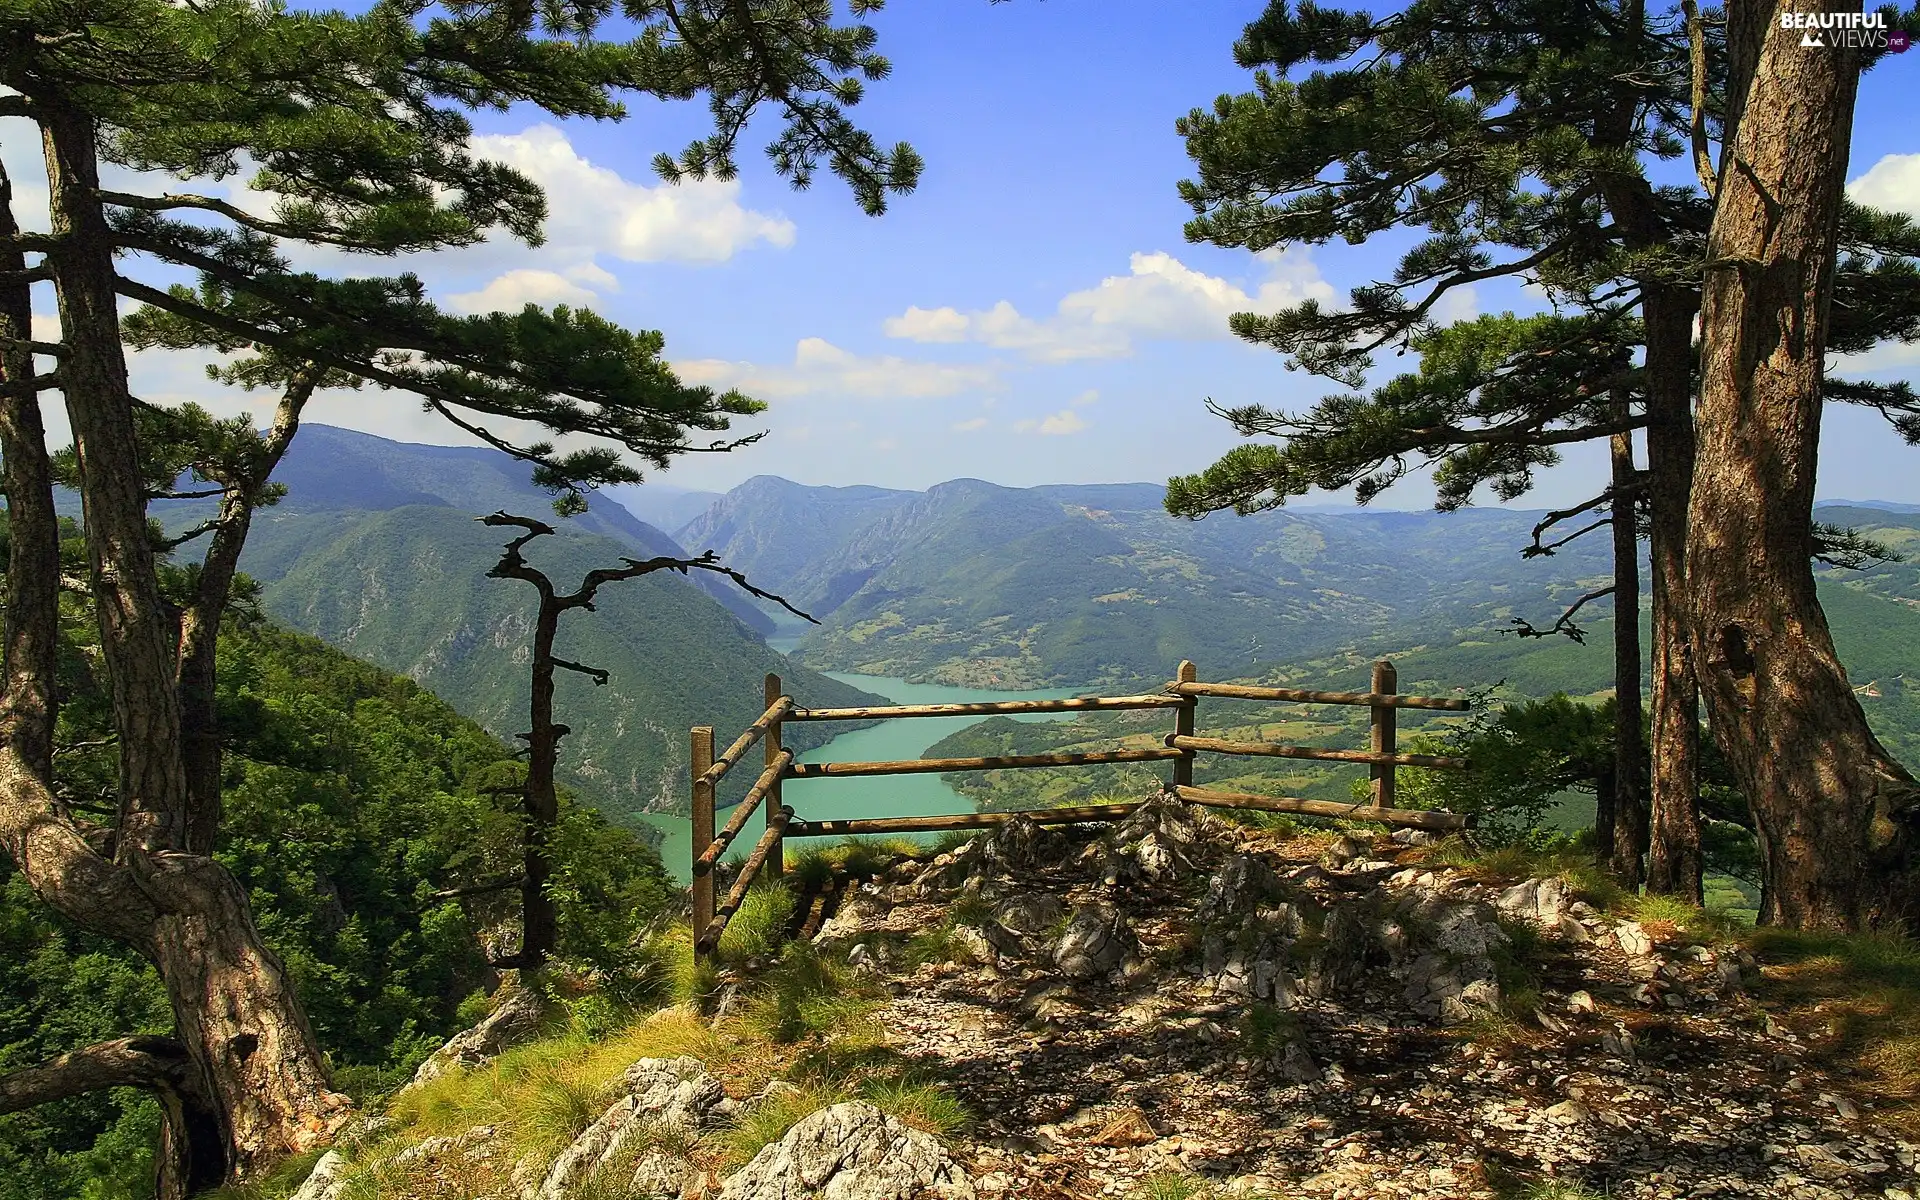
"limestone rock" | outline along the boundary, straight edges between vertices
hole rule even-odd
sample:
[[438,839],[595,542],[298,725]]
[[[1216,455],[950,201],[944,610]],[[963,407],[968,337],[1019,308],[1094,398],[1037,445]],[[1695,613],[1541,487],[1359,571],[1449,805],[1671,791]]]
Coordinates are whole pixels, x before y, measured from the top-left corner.
[[1265,902],[1280,895],[1284,889],[1276,873],[1256,859],[1243,854],[1228,859],[1211,877],[1207,893],[1199,903],[1196,915],[1202,923],[1252,911]]
[[1527,918],[1549,928],[1558,928],[1571,900],[1564,882],[1556,876],[1526,880],[1507,889],[1495,901],[1502,911]]
[[504,995],[491,1013],[472,1028],[457,1034],[419,1066],[408,1087],[417,1087],[456,1069],[468,1069],[491,1060],[507,1049],[534,1038],[548,1010],[544,999],[530,989],[514,988]]
[[718,1200],[976,1200],[977,1194],[970,1178],[933,1136],[910,1128],[865,1102],[849,1102],[822,1109],[799,1122],[778,1142],[764,1148],[747,1165],[725,1182]]
[[600,1170],[621,1156],[635,1141],[664,1129],[691,1133],[711,1127],[732,1108],[720,1083],[696,1060],[685,1056],[673,1059],[642,1059],[630,1066],[620,1080],[625,1093],[556,1157],[535,1195],[538,1200],[564,1200]]
[[345,1156],[338,1150],[329,1150],[315,1164],[309,1176],[288,1200],[338,1200],[347,1185],[350,1164]]
[[699,1181],[701,1172],[686,1158],[661,1148],[653,1148],[640,1157],[628,1186],[629,1200],[678,1200]]
[[1118,968],[1137,948],[1137,941],[1124,915],[1110,906],[1096,905],[1077,909],[1053,945],[1050,956],[1062,972],[1075,979],[1088,979],[1104,975]]

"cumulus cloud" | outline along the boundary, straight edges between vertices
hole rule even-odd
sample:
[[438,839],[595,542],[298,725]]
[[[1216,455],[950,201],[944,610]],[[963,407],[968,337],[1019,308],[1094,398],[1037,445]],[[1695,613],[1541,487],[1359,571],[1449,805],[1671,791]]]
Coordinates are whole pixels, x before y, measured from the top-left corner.
[[927,398],[948,396],[992,385],[998,377],[992,366],[919,362],[894,356],[865,356],[852,353],[818,337],[798,341],[793,361],[786,365],[765,365],[716,359],[678,360],[671,365],[685,382],[736,388],[760,398],[820,394],[833,394],[880,398]]
[[976,417],[951,424],[951,430],[958,432],[968,432],[977,431],[986,427],[990,423],[986,417]]
[[1089,424],[1071,407],[1037,420],[1030,419],[1016,422],[1013,427],[1016,432],[1033,433],[1044,436],[1065,436],[1080,432],[1088,428]]
[[447,298],[451,306],[460,312],[518,311],[530,303],[546,307],[563,304],[579,307],[592,305],[599,297],[598,292],[584,285],[590,283],[602,291],[617,290],[617,282],[611,274],[591,263],[584,263],[563,273],[529,268],[519,268],[502,274],[477,291],[453,294]]
[[785,248],[793,243],[796,228],[789,219],[744,208],[739,201],[741,182],[710,180],[646,186],[583,158],[559,128],[541,123],[517,134],[475,136],[471,144],[476,156],[499,161],[517,169],[542,187],[550,201],[545,233],[553,253],[605,253],[628,262],[720,262],[759,242]]
[[987,309],[964,312],[951,306],[930,309],[914,306],[882,323],[887,336],[926,343],[974,342],[1021,353],[1041,362],[1130,355],[1137,339],[1226,339],[1228,315],[1237,312],[1272,312],[1310,298],[1332,303],[1335,294],[1303,251],[1257,255],[1268,276],[1251,291],[1224,278],[1197,271],[1165,252],[1133,253],[1128,274],[1107,277],[1095,286],[1067,294],[1048,318],[1029,317],[1004,300]]
[[1884,156],[1864,174],[1847,185],[1847,196],[1858,203],[1880,210],[1903,213],[1920,219],[1920,153],[1903,155],[1897,154]]

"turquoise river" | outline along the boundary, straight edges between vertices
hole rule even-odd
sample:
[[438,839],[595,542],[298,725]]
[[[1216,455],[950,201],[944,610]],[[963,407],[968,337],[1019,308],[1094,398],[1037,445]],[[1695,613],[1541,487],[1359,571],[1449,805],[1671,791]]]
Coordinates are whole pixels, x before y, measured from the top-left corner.
[[[800,816],[813,820],[971,812],[973,806],[934,774],[794,780],[784,784],[784,800]],[[918,758],[931,744],[983,718],[975,717],[899,718],[848,732],[801,756],[801,762],[860,761],[894,761]],[[1075,690],[1002,691],[910,683],[904,679],[829,672],[831,677],[901,704],[981,702],[1072,697]],[[666,868],[683,883],[689,876],[691,838],[688,820],[682,816],[647,814],[643,818],[663,832],[661,851]],[[1014,719],[1039,721],[1070,718],[1072,714],[1037,714]],[[730,743],[738,730],[715,730],[717,744]],[[746,828],[757,836],[760,818],[755,816]],[[725,825],[730,809],[717,813],[717,824]],[[744,835],[735,858],[752,842]]]

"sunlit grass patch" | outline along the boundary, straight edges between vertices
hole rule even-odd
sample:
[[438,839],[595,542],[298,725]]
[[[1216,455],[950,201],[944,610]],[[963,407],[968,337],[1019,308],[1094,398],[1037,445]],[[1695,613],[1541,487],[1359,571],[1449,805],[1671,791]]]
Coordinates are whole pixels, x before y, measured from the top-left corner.
[[940,1085],[905,1077],[870,1076],[862,1079],[858,1090],[861,1097],[907,1126],[943,1139],[959,1133],[971,1123],[971,1115],[957,1097]]
[[748,1162],[765,1147],[780,1140],[795,1125],[818,1110],[853,1098],[853,1090],[837,1080],[814,1079],[777,1090],[751,1104],[719,1138],[728,1166],[737,1167]]
[[1685,933],[1702,942],[1713,943],[1729,941],[1747,932],[1747,927],[1732,916],[1721,910],[1696,906],[1678,897],[1653,894],[1626,897],[1615,907],[1659,935],[1666,936],[1668,930]]
[[813,845],[790,855],[787,864],[787,875],[806,888],[822,887],[836,874],[858,877],[868,877],[883,872],[899,859],[924,857],[929,853],[927,847],[909,837],[868,837],[850,836],[833,845]]
[[785,939],[795,911],[795,896],[787,882],[762,880],[754,884],[743,898],[740,906],[727,922],[715,951],[716,957],[723,963],[736,965],[774,953]]
[[1762,927],[1751,932],[1746,944],[1762,965],[1764,979],[1757,989],[1763,999],[1786,1005],[1782,1016],[1813,1038],[1815,1058],[1853,1069],[1866,1079],[1864,1088],[1881,1103],[1880,1119],[1903,1127],[1910,1135],[1920,1131],[1920,945],[1911,936],[1890,932],[1849,935]]

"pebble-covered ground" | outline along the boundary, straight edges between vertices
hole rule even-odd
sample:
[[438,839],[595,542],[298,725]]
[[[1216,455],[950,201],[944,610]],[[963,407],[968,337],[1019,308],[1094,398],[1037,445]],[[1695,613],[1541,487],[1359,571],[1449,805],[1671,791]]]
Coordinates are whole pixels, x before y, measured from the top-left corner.
[[[1237,1194],[1335,1198],[1520,1196],[1556,1179],[1620,1199],[1764,1195],[1789,1200],[1868,1196],[1920,1200],[1919,1146],[1878,1123],[1873,1107],[1807,1062],[1807,1046],[1746,996],[1754,967],[1662,927],[1617,921],[1578,901],[1555,881],[1502,888],[1422,865],[1412,841],[1284,841],[1158,804],[1125,826],[1041,831],[1023,823],[931,863],[904,863],[845,895],[817,937],[845,944],[886,979],[893,997],[880,1016],[895,1046],[947,1080],[978,1119],[957,1149],[982,1197],[1076,1198],[1131,1194],[1153,1175],[1183,1173]],[[944,929],[934,961],[910,967],[909,938]]]

